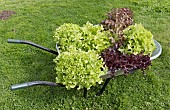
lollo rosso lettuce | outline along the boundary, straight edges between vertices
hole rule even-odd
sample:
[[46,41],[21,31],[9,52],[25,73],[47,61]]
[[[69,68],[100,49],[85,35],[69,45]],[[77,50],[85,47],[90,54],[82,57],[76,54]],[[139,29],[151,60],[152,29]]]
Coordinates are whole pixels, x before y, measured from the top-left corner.
[[133,12],[128,8],[115,8],[114,10],[113,8],[111,12],[108,12],[107,17],[108,18],[104,20],[100,23],[104,26],[105,30],[109,30],[114,34],[116,34],[121,35],[123,30],[129,26],[132,25],[134,20],[133,19]]

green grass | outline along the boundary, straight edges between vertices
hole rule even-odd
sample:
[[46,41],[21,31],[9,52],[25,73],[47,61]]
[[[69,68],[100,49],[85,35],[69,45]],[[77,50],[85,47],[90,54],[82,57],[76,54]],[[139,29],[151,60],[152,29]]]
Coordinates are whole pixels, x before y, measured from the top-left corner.
[[[163,0],[159,2],[147,0],[92,0],[0,0],[0,10],[12,10],[18,13],[6,20],[0,20],[0,97],[0,110],[58,110],[56,109],[66,110],[72,109],[77,110],[128,110],[126,109],[135,110],[170,110],[170,52],[170,10],[170,0]],[[53,60],[56,56],[30,46],[22,45],[9,44],[6,42],[8,38],[29,40],[55,50],[55,43],[53,39],[54,32],[56,28],[64,23],[75,23],[81,25],[89,21],[94,24],[97,24],[105,18],[105,14],[113,8],[118,8],[121,7],[128,7],[132,9],[134,13],[135,22],[143,24],[145,28],[149,30],[154,34],[154,38],[162,45],[163,51],[160,57],[152,62],[152,65],[146,76],[143,76],[139,70],[133,74],[126,77],[123,76],[117,77],[109,83],[103,95],[96,97],[95,94],[103,85],[99,85],[90,89],[87,98],[83,98],[82,90],[79,91],[75,89],[67,90],[65,88],[57,87],[38,86],[15,91],[10,91],[10,86],[14,84],[37,80],[43,80],[55,82],[55,73],[54,69],[55,65]]]

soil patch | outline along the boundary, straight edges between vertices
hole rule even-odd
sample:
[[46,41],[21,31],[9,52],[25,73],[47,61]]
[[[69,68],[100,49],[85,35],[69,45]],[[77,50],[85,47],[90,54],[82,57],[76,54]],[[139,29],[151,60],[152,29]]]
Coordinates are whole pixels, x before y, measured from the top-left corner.
[[16,14],[16,12],[9,10],[4,10],[0,12],[0,20],[4,20],[9,18],[11,15]]

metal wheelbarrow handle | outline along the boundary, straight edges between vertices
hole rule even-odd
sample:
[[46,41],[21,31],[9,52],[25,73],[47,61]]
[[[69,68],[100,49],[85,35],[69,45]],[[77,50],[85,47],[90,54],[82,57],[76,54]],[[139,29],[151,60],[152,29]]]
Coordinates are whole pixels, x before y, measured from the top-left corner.
[[[48,86],[52,86],[65,87],[65,86],[59,83],[50,82],[46,81],[34,81],[30,82],[27,82],[19,84],[16,84],[11,86],[11,90],[16,90],[29,87],[40,85]],[[83,96],[86,97],[87,95],[87,89],[86,88],[82,89],[84,90]]]
[[64,85],[52,82],[44,81],[33,81],[31,82],[27,82],[19,84],[16,84],[11,86],[11,90],[15,90],[25,88],[39,85],[49,86],[53,86],[66,87]]
[[59,53],[55,51],[45,47],[39,45],[32,42],[23,40],[13,39],[8,39],[7,42],[10,43],[23,44],[27,44],[35,47],[46,51],[53,54],[58,55]]

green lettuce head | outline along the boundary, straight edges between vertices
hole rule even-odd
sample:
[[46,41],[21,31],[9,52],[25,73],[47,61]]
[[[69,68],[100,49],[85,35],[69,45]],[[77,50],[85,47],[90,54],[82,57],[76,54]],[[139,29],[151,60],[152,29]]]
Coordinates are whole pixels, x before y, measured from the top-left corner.
[[125,29],[123,32],[125,40],[124,44],[119,48],[119,51],[126,54],[132,54],[136,55],[142,53],[145,55],[147,55],[151,56],[152,52],[155,50],[156,46],[155,46],[152,33],[144,28],[141,24],[134,24],[136,25],[132,25]]

